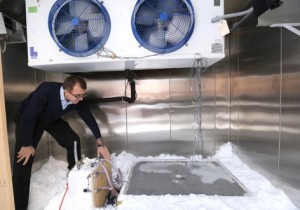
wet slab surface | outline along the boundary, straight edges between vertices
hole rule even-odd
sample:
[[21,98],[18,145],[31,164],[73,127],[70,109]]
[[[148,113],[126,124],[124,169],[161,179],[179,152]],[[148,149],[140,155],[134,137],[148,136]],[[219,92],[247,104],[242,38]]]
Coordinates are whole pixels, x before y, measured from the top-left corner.
[[246,190],[241,186],[236,178],[217,161],[179,161],[150,161],[138,162],[131,171],[130,180],[124,193],[128,195],[167,195],[165,194],[176,195],[202,194],[209,195],[232,196],[242,196],[246,194]]

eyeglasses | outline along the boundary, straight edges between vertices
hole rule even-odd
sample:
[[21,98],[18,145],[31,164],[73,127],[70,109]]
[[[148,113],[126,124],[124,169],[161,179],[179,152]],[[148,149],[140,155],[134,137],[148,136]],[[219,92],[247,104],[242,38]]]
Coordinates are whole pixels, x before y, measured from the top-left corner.
[[80,98],[84,98],[88,95],[86,94],[74,94],[69,91],[68,92],[77,99]]

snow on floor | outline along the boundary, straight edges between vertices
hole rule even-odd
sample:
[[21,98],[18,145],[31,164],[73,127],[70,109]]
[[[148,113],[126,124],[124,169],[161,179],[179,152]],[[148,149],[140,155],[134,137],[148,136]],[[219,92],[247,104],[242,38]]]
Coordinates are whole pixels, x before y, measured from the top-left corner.
[[[217,196],[197,195],[193,194],[184,196],[180,195],[149,196],[143,195],[136,196],[130,195],[122,195],[122,204],[116,207],[111,205],[101,208],[94,208],[85,204],[84,202],[74,205],[67,192],[60,208],[61,202],[65,192],[67,181],[67,163],[63,161],[58,161],[51,157],[46,164],[32,175],[29,204],[28,210],[83,210],[171,210],[244,210],[294,210],[298,209],[280,189],[274,187],[271,182],[255,171],[251,169],[245,164],[233,153],[231,144],[227,143],[221,147],[214,157],[207,158],[213,160],[218,160],[248,189],[250,193],[244,196]],[[126,177],[134,165],[137,161],[159,159],[183,159],[183,157],[168,155],[163,154],[157,157],[138,157],[125,152],[118,154],[112,154],[113,172],[113,177],[116,176],[117,169],[121,169],[122,177]],[[202,156],[194,156],[190,160],[201,160]]]

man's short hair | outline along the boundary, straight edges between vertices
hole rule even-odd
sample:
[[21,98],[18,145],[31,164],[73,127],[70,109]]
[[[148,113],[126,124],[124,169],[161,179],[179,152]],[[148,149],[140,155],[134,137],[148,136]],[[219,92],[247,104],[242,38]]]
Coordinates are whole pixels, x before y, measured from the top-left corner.
[[72,75],[70,76],[65,78],[64,82],[63,83],[63,88],[64,90],[68,90],[72,91],[75,84],[78,83],[81,88],[85,90],[87,89],[87,85],[85,80],[81,77],[76,75]]

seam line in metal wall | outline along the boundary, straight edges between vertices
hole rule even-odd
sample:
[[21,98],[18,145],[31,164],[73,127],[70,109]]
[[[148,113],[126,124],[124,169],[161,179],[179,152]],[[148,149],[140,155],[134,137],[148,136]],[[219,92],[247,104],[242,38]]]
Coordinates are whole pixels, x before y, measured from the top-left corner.
[[278,186],[278,182],[280,173],[280,168],[281,146],[281,142],[282,124],[282,28],[280,28],[280,74],[279,81],[280,85],[279,98],[279,127],[278,151],[278,155],[277,172],[277,184]]

